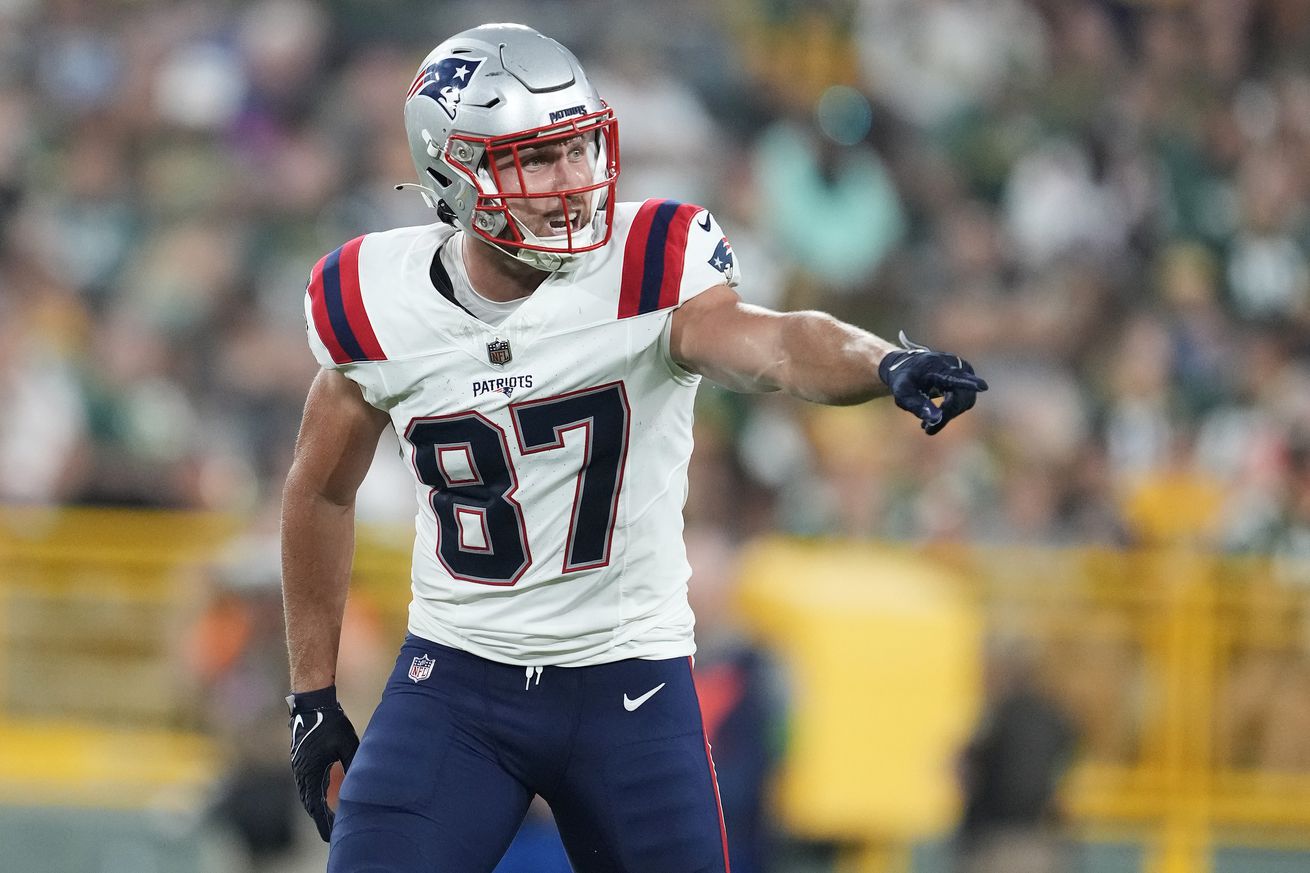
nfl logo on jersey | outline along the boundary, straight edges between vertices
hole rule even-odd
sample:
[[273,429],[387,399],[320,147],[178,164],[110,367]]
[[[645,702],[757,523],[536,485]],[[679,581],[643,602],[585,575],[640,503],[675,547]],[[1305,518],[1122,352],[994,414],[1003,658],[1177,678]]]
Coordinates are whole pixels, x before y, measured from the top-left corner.
[[414,658],[408,672],[409,678],[415,683],[428,679],[430,677],[434,664],[434,659],[425,654],[423,656]]
[[497,339],[487,344],[488,358],[491,363],[497,365],[502,366],[512,360],[512,354],[509,342],[503,340]]

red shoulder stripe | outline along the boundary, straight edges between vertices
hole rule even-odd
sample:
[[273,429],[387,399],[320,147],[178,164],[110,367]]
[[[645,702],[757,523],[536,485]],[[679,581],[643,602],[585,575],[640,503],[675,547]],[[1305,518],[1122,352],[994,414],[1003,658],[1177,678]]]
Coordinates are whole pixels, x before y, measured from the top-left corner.
[[341,297],[351,331],[364,355],[364,360],[375,361],[386,360],[386,356],[378,341],[363,303],[359,280],[359,251],[364,238],[361,236],[345,244],[341,249],[340,268]]
[[652,222],[658,209],[665,201],[657,199],[644,201],[638,211],[629,230],[624,249],[618,318],[627,318],[640,313],[642,287],[646,269],[645,265],[647,244]]
[[359,237],[338,248],[319,261],[312,272],[309,293],[311,297],[311,310],[316,331],[336,364],[386,360],[363,304],[359,281],[359,251],[364,237]]
[[680,289],[685,261],[689,230],[693,218],[702,208],[692,204],[680,204],[669,223],[667,242],[665,246],[663,279],[659,295],[658,309],[670,308],[678,304],[680,297]]

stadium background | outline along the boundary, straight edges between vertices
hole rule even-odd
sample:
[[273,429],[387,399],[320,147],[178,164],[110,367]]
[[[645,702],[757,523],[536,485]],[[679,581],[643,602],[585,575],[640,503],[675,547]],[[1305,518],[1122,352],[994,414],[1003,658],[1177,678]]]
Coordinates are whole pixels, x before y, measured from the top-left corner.
[[[994,386],[975,410],[932,440],[889,403],[839,410],[702,388],[687,519],[707,652],[749,649],[767,664],[757,743],[768,787],[769,870],[948,871],[974,754],[1018,692],[1053,726],[1044,738],[1019,730],[997,757],[1011,793],[1059,784],[1046,813],[1000,828],[1001,849],[974,869],[1282,873],[1310,865],[1310,223],[1310,10],[1302,0],[730,0],[476,2],[1,0],[0,18],[0,856],[6,872],[315,870],[322,857],[307,820],[288,807],[275,533],[277,502],[312,365],[299,302],[309,266],[324,252],[365,231],[432,220],[415,195],[392,190],[412,175],[399,103],[419,59],[444,35],[489,19],[528,22],[574,48],[621,119],[624,199],[667,196],[713,208],[744,267],[746,298],[775,307],[821,307],[862,326],[965,353]],[[347,707],[362,725],[403,623],[409,491],[388,445],[359,500],[363,529],[341,667]]]

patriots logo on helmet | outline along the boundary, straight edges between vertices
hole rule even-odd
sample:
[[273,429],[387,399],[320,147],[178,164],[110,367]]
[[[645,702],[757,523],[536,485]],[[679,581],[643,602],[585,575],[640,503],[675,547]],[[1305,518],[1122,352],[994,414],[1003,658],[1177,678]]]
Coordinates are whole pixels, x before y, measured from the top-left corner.
[[421,69],[408,91],[407,100],[417,95],[426,96],[436,101],[451,119],[455,119],[463,90],[471,82],[474,75],[485,59],[465,57],[444,58]]
[[712,267],[724,274],[728,278],[732,277],[734,262],[732,248],[726,236],[721,239],[708,263]]

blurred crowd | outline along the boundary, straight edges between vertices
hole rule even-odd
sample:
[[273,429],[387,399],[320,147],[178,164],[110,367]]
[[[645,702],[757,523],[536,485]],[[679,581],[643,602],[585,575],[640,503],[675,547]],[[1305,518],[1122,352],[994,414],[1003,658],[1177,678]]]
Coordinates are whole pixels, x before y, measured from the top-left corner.
[[[1176,544],[1310,556],[1310,234],[1304,197],[1310,177],[1310,18],[1298,0],[904,0],[673,2],[652,17],[595,0],[501,3],[225,2],[0,2],[0,403],[0,495],[9,500],[183,507],[255,512],[276,502],[313,363],[304,345],[301,294],[310,264],[356,234],[435,219],[414,193],[393,190],[413,175],[399,116],[403,89],[429,46],[456,29],[494,17],[532,22],[576,49],[621,120],[624,199],[663,195],[712,207],[730,234],[750,300],[777,307],[820,307],[880,333],[961,351],[994,386],[974,412],[931,441],[887,403],[849,411],[703,391],[690,518],[728,520],[737,536],[771,528],[905,539]],[[363,502],[362,515],[387,520],[408,515],[408,497],[385,487]]]
[[[766,528],[927,540],[1189,544],[1310,556],[1310,228],[1304,203],[1310,175],[1310,18],[1296,0],[1199,0],[1187,4],[1114,0],[876,0],[807,4],[782,2],[678,3],[654,19],[596,2],[387,4],[293,0],[223,3],[5,0],[0,6],[0,424],[0,496],[21,501],[124,504],[254,511],[276,500],[313,363],[304,345],[301,294],[309,266],[325,251],[362,232],[434,220],[416,196],[393,188],[413,175],[399,116],[402,89],[425,50],[447,33],[491,16],[534,22],[575,48],[621,119],[624,199],[666,195],[712,207],[727,229],[745,276],[744,297],[776,307],[820,307],[888,336],[897,334],[966,354],[994,386],[974,413],[931,442],[886,404],[850,411],[704,391],[690,516],[732,520],[740,535]],[[383,519],[411,511],[387,492],[375,508]]]

